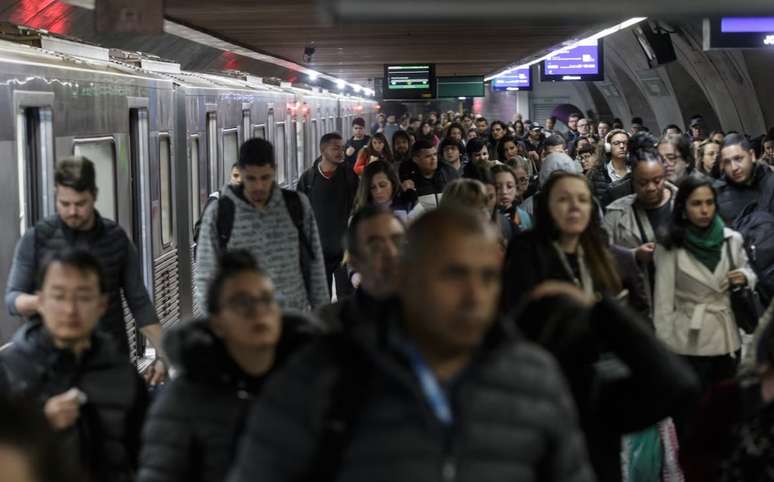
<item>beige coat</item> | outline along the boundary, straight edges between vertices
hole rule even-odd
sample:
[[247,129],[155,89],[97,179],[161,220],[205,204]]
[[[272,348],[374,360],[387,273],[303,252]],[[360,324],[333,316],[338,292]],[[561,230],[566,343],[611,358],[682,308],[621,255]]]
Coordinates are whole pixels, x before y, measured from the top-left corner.
[[[657,336],[675,352],[683,355],[704,356],[724,355],[735,352],[741,345],[739,333],[730,304],[729,287],[727,275],[732,269],[724,246],[721,260],[713,274],[691,254],[682,248],[669,250],[658,244],[655,254],[656,272],[654,303],[654,323]],[[734,266],[745,274],[749,286],[754,288],[757,278],[749,265],[740,234],[726,227],[723,235],[730,245]]]
[[[643,239],[635,218],[634,213],[636,194],[631,194],[618,199],[607,206],[605,216],[603,222],[603,226],[610,237],[611,242],[620,246],[634,250],[638,248],[646,242]],[[648,242],[655,242],[655,234],[645,210],[640,207],[636,207],[638,215],[643,227]],[[672,192],[672,200],[677,192],[676,187],[666,182],[666,188]]]

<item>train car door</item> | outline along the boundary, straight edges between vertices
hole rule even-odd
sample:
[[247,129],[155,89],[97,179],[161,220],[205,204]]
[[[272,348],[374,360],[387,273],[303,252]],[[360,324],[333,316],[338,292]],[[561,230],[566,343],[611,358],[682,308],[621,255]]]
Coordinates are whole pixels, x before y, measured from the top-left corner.
[[300,177],[306,168],[307,157],[305,147],[305,140],[306,122],[303,118],[300,122],[294,122],[295,128],[295,146],[297,165],[297,181]]
[[238,161],[239,149],[239,128],[223,129],[223,154],[222,171],[223,179],[222,184],[224,184],[230,180],[231,166]]

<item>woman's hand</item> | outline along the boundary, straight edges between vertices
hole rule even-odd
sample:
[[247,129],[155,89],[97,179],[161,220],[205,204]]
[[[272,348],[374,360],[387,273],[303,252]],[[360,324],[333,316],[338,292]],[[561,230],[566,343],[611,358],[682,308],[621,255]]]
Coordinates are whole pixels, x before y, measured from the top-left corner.
[[733,286],[743,286],[748,284],[748,280],[743,272],[739,270],[735,270],[728,273],[727,277],[730,285]]

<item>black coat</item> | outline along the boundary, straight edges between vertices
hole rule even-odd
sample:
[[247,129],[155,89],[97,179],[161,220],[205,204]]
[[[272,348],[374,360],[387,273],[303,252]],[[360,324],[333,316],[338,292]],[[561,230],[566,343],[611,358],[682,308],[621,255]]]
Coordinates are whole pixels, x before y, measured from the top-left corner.
[[41,322],[29,322],[17,331],[10,346],[0,352],[0,361],[8,376],[13,395],[31,399],[42,408],[47,400],[74,387],[86,394],[87,402],[81,406],[80,415],[75,425],[61,432],[62,442],[92,475],[96,482],[120,482],[133,480],[139,448],[140,431],[148,403],[146,387],[135,368],[117,348],[113,340],[103,334],[95,333],[90,346],[78,360],[71,351],[56,348]]
[[[373,323],[357,323],[350,333],[360,358],[353,363],[370,367],[359,416],[353,426],[352,438],[335,473],[339,482],[431,481],[448,480],[486,482],[513,480],[556,482],[587,481],[593,480],[576,422],[573,406],[555,363],[543,350],[515,338],[498,324],[463,373],[448,385],[448,395],[454,414],[454,422],[447,427],[436,417],[423,393],[411,364],[395,342],[400,307],[394,307]],[[255,481],[274,482],[294,480],[304,474],[317,451],[323,414],[330,403],[335,403],[332,382],[345,365],[336,359],[342,354],[326,339],[305,349],[271,380],[253,409],[229,482]]]
[[[221,482],[232,462],[238,441],[253,402],[257,397],[268,374],[260,377],[252,377],[242,371],[228,354],[225,347],[211,331],[205,319],[186,324],[167,333],[164,340],[165,350],[175,367],[181,370],[180,376],[171,381],[152,407],[144,429],[138,482]],[[312,338],[314,331],[303,318],[285,316],[283,320],[283,333],[271,373],[300,345]]]
[[642,430],[670,416],[680,414],[695,401],[699,391],[698,380],[690,367],[672,353],[647,330],[635,314],[625,309],[616,302],[604,299],[591,310],[584,310],[562,297],[530,302],[517,317],[517,325],[528,338],[540,344],[556,356],[569,383],[579,411],[581,426],[585,434],[590,457],[599,482],[616,482],[622,479],[621,458],[621,437],[625,434]]
[[768,166],[762,163],[757,163],[754,168],[752,184],[746,185],[738,185],[729,180],[725,176],[715,184],[718,195],[717,200],[719,214],[727,225],[732,225],[737,216],[751,203],[760,202],[759,208],[774,214],[774,174]]
[[604,209],[611,201],[609,194],[610,188],[613,182],[607,170],[607,162],[599,165],[592,170],[589,177],[592,187],[592,193],[601,207]]
[[[551,243],[544,240],[534,231],[518,234],[512,238],[507,250],[503,275],[503,288],[501,306],[504,313],[510,312],[521,304],[525,296],[544,281],[551,280],[574,282],[573,278],[567,271]],[[624,289],[629,291],[629,304],[634,310],[644,313],[648,311],[649,301],[643,276],[630,251],[613,246],[608,248]],[[612,297],[618,293],[605,293]]]

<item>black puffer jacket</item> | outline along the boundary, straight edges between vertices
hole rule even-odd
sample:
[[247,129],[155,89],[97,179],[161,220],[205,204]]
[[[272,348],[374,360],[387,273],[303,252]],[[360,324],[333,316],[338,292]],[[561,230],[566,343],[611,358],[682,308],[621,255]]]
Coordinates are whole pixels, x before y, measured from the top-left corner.
[[[446,480],[486,482],[515,481],[593,481],[568,391],[553,360],[539,348],[509,336],[498,324],[464,372],[446,388],[455,417],[451,426],[445,426],[435,416],[406,357],[396,345],[399,306],[393,306],[372,323],[357,323],[350,332],[360,355],[357,364],[371,366],[365,404],[354,424],[352,439],[336,472],[338,482],[437,481]],[[273,378],[254,407],[235,465],[227,481],[232,482],[254,481],[273,482],[294,480],[306,472],[316,451],[323,415],[328,405],[337,401],[331,393],[332,383],[342,366],[329,339],[307,348]]]
[[752,182],[744,185],[735,184],[724,176],[715,185],[718,194],[717,199],[719,213],[727,225],[732,225],[737,216],[751,203],[758,202],[764,203],[759,208],[774,214],[774,174],[768,166],[762,163],[757,163],[754,168]]
[[0,352],[0,363],[8,375],[12,395],[28,398],[40,404],[41,410],[47,400],[74,387],[85,393],[87,400],[75,425],[60,433],[63,443],[72,454],[73,459],[79,459],[97,482],[120,482],[133,480],[139,448],[140,431],[148,403],[147,391],[135,368],[116,347],[114,341],[105,335],[94,334],[90,348],[78,359],[69,351],[56,348],[41,322],[29,322],[15,334],[10,347]]
[[698,380],[690,367],[646,330],[637,316],[610,300],[603,300],[588,311],[563,298],[548,298],[528,304],[517,318],[518,326],[528,338],[540,344],[556,356],[571,387],[580,415],[581,426],[585,434],[591,460],[599,482],[617,482],[622,479],[621,456],[621,438],[625,434],[642,430],[669,416],[680,415],[695,402],[699,394]]
[[592,193],[600,205],[604,210],[611,201],[608,193],[613,182],[607,170],[607,163],[603,163],[594,168],[589,175],[589,180],[592,186]]
[[[252,403],[256,398],[268,374],[260,377],[252,377],[243,372],[228,354],[224,345],[211,331],[206,320],[199,320],[170,331],[164,338],[165,349],[173,365],[182,372],[166,388],[152,407],[144,429],[138,482],[219,482],[223,480],[235,454],[236,445]],[[279,365],[299,346],[314,337],[315,331],[304,317],[287,315],[283,319],[283,332],[272,371]]]

